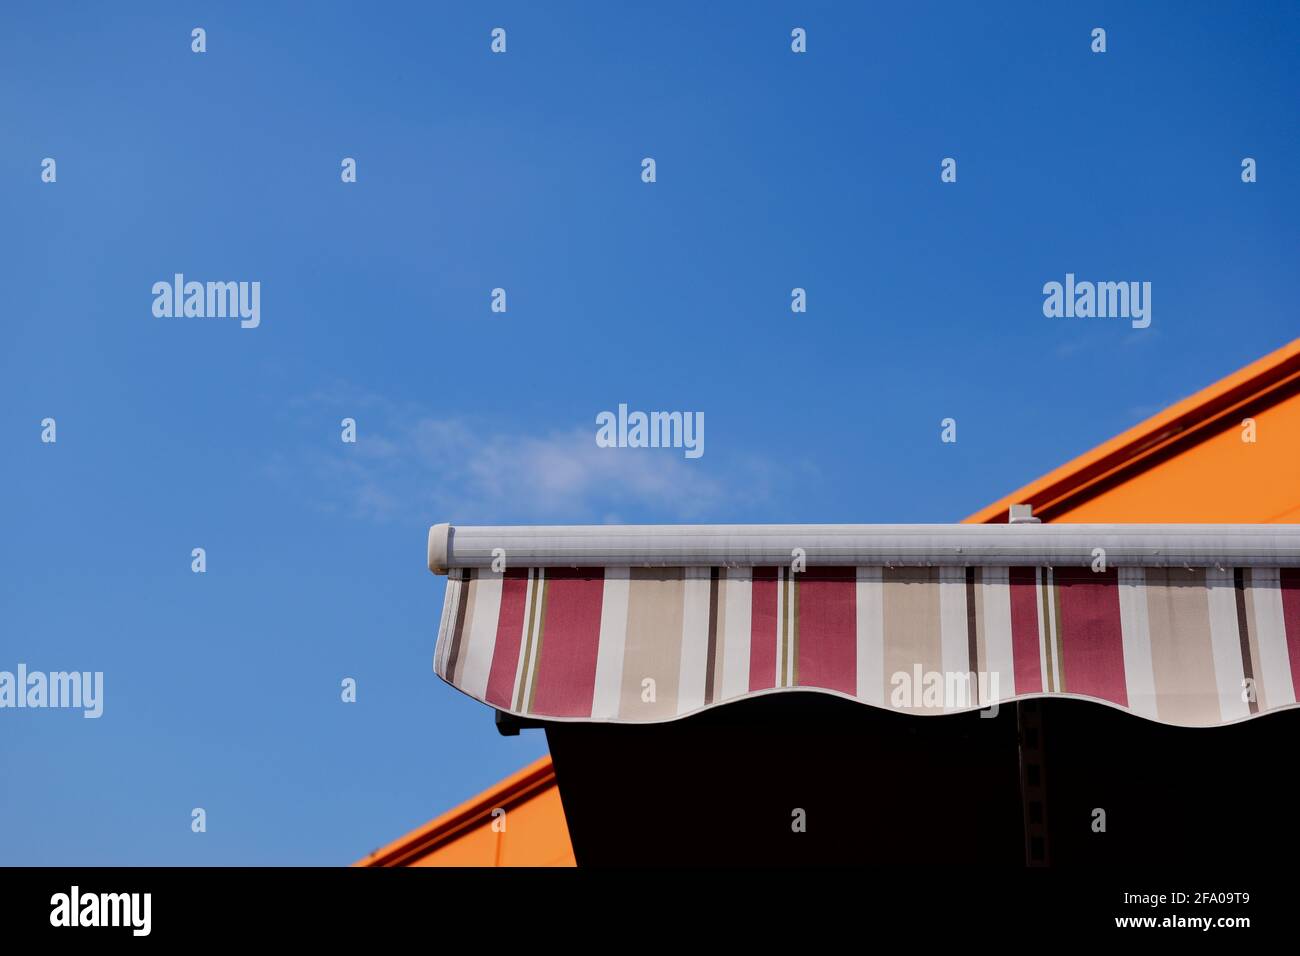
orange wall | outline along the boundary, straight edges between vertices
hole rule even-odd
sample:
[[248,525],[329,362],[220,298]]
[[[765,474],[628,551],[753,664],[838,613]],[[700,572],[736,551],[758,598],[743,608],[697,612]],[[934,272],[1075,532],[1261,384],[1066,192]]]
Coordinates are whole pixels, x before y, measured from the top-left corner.
[[1295,397],[1255,414],[1256,443],[1242,442],[1240,421],[1182,454],[1054,517],[1054,521],[1077,523],[1198,523],[1300,523],[1300,397]]
[[553,784],[533,798],[507,811],[506,828],[501,832],[492,832],[490,818],[409,864],[413,866],[574,866],[575,860],[557,787]]
[[[355,863],[359,866],[574,866],[575,860],[550,756],[546,755],[475,797]],[[493,827],[496,821],[504,821],[504,826]]]

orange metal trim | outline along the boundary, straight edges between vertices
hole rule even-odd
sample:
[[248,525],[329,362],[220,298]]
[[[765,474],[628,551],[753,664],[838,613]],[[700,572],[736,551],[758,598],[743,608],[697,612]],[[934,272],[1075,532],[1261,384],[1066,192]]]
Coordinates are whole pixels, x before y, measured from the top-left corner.
[[1139,473],[1149,469],[1224,428],[1300,392],[1300,338],[1180,402],[966,518],[969,523],[1005,522],[1010,504],[1032,504],[1036,515],[1047,521]]
[[352,865],[364,867],[387,867],[402,866],[435,850],[440,846],[453,841],[466,831],[486,822],[496,807],[507,810],[524,802],[555,784],[555,771],[548,754],[452,810],[374,851]]

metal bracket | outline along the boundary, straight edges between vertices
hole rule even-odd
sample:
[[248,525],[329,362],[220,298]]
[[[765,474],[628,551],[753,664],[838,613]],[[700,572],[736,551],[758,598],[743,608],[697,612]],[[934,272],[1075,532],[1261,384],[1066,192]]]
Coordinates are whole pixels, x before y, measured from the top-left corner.
[[1009,510],[1009,524],[1040,524],[1042,519],[1032,516],[1032,504],[1012,504]]
[[521,730],[532,729],[541,729],[545,727],[544,723],[535,719],[524,718],[496,709],[495,714],[496,729],[501,736],[517,736]]

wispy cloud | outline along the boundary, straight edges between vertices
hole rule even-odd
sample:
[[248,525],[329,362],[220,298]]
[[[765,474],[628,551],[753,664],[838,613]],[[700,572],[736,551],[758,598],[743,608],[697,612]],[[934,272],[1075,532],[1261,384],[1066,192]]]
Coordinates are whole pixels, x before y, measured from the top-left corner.
[[[449,520],[469,523],[671,521],[712,520],[770,499],[777,475],[771,463],[761,457],[684,459],[679,449],[598,448],[594,409],[590,428],[574,426],[531,435],[465,415],[439,416],[424,408],[341,387],[290,402],[292,417],[333,428],[316,444],[302,446],[270,463],[272,473],[304,490],[317,507],[383,521],[419,516],[421,520]],[[358,421],[358,441],[354,446],[340,441],[338,423],[345,415]]]

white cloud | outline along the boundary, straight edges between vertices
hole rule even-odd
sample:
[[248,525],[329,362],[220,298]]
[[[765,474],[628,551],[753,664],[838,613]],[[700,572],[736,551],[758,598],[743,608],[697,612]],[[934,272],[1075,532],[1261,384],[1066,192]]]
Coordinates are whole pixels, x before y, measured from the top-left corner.
[[[680,449],[601,448],[596,445],[595,409],[589,430],[576,426],[534,436],[462,417],[439,417],[417,407],[396,405],[373,395],[358,396],[341,387],[334,395],[317,394],[289,404],[307,420],[319,421],[325,407],[335,420],[349,414],[357,419],[358,442],[352,446],[324,435],[320,446],[295,456],[303,463],[317,506],[381,520],[411,519],[473,523],[564,523],[611,521],[630,513],[635,520],[658,521],[721,520],[721,516],[770,498],[771,467],[761,459],[740,462],[740,474],[726,474],[738,464],[716,458],[684,459]],[[278,460],[273,471],[283,479],[300,470]]]

